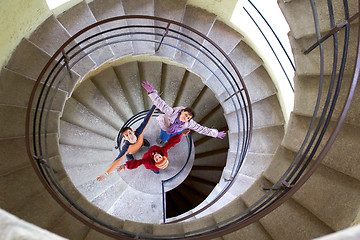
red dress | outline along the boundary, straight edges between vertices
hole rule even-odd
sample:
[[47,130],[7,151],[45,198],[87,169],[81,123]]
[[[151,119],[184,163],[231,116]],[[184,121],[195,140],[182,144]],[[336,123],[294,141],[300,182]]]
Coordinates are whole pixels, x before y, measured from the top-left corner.
[[160,147],[156,145],[153,146],[144,154],[142,159],[138,160],[131,160],[126,162],[125,164],[128,169],[134,169],[143,164],[145,168],[150,169],[154,171],[158,171],[160,169],[155,166],[155,160],[154,162],[152,153],[155,152],[159,153],[163,156],[167,157],[167,151],[172,147],[179,143],[183,135],[181,133],[170,138],[167,142],[163,147]]

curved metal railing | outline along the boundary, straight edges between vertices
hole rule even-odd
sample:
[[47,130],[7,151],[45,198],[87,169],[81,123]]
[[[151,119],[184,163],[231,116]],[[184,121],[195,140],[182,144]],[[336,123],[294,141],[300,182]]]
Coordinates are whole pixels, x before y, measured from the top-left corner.
[[[134,233],[129,233],[122,230],[112,228],[90,217],[86,216],[97,224],[92,223],[68,209],[69,207],[60,200],[56,189],[49,191],[59,203],[72,214],[82,221],[96,230],[114,237],[127,239],[133,237],[138,237],[146,239],[208,239],[224,235],[246,226],[260,219],[278,207],[293,195],[309,178],[321,162],[331,147],[343,123],[355,90],[360,70],[360,49],[359,38],[360,28],[358,32],[357,54],[355,61],[352,82],[339,119],[334,121],[333,113],[337,103],[347,58],[347,52],[349,41],[349,24],[344,24],[345,34],[340,68],[337,63],[338,55],[338,38],[335,32],[333,39],[334,48],[332,80],[328,90],[325,103],[320,114],[320,118],[317,118],[320,107],[320,100],[323,90],[324,49],[322,45],[319,23],[317,19],[316,7],[313,1],[311,1],[321,60],[319,91],[313,116],[308,132],[298,154],[288,168],[274,185],[263,196],[241,213],[230,216],[224,221],[199,229],[179,234],[170,234],[156,235],[143,233],[135,236]],[[242,80],[236,68],[221,49],[217,48],[226,58],[238,76],[231,76],[230,71],[224,67],[213,54],[209,52],[195,39],[185,35],[177,30],[166,27],[153,26],[157,28],[172,33],[167,35],[162,40],[136,38],[126,40],[143,41],[151,42],[168,47],[174,48],[192,57],[204,65],[207,65],[202,59],[188,51],[165,40],[171,38],[183,43],[190,41],[189,46],[207,57],[214,56],[213,62],[215,66],[221,68],[220,73],[208,68],[219,81],[221,86],[225,87],[235,108],[237,104],[250,103],[245,85],[241,86],[236,83],[236,77],[243,84]],[[34,132],[34,150],[30,149],[30,110],[32,106],[36,89],[51,63],[49,62],[40,75],[36,83],[29,102],[26,135],[28,142],[27,146],[29,155],[33,161],[38,174],[46,187],[51,189],[53,183],[48,181],[47,171],[41,162],[42,157],[42,137],[38,136],[39,143],[35,142],[37,133],[41,133],[42,127],[36,117],[43,114],[43,110],[35,114]],[[237,115],[238,127],[243,126],[246,130],[243,135],[238,135],[238,143],[237,164],[234,168],[236,175],[250,143],[252,123],[251,116],[251,105],[248,110]],[[139,18],[152,19],[169,23],[188,29],[189,28],[179,23],[153,17],[139,16],[126,16],[104,20],[81,31],[64,44],[50,60],[55,59],[64,47],[77,37],[93,27],[112,21],[128,18],[134,19]],[[334,20],[331,1],[329,0],[329,12],[331,25],[334,26]],[[145,32],[138,33],[131,32],[134,36],[138,34],[162,37],[161,34]],[[329,130],[330,121],[336,122],[329,137],[325,137],[325,133]],[[344,1],[345,19],[349,19],[347,1]],[[225,82],[235,80],[234,84],[230,83],[230,92],[226,87]],[[51,70],[49,75],[59,75],[59,71]],[[232,182],[223,189],[228,191]],[[206,37],[195,30],[197,36]],[[214,200],[222,198],[220,193]],[[213,44],[212,40],[206,39],[209,43]],[[117,44],[125,40],[117,40]],[[130,34],[123,34],[120,36],[127,36]],[[317,159],[313,157],[318,153]],[[324,143],[322,148],[319,143]],[[348,64],[354,64],[348,60]],[[37,106],[41,105],[38,100]],[[47,105],[44,100],[43,106]],[[115,44],[114,41],[108,44]],[[108,41],[112,37],[107,37]],[[47,81],[52,77],[47,77]],[[336,71],[337,67],[341,70]],[[244,107],[247,105],[239,105]]]
[[[282,70],[292,91],[293,92],[294,92],[294,88],[292,80],[290,78],[292,77],[288,75],[286,68],[286,64],[283,63],[283,60],[280,60],[280,54],[284,54],[290,65],[290,66],[294,72],[296,71],[295,66],[292,59],[290,57],[288,52],[286,51],[284,46],[277,35],[274,30],[266,19],[256,6],[254,4],[251,0],[248,0],[249,4],[254,8],[256,12],[266,24],[266,25],[270,30],[272,34],[271,36],[267,36],[254,18],[244,6],[243,8],[260,32],[269,46],[274,55]],[[281,47],[282,51],[276,52],[273,47],[269,39],[273,36],[280,47]]]
[[[133,16],[122,16],[104,20],[94,24],[80,31],[63,44],[51,58],[40,74],[35,84],[29,100],[26,122],[27,151],[33,165],[43,184],[62,207],[82,222],[101,232],[117,238],[134,238],[136,234],[119,229],[94,217],[74,201],[61,184],[54,171],[49,160],[48,147],[48,123],[52,119],[50,115],[52,105],[58,89],[64,89],[78,80],[76,73],[72,71],[73,67],[91,53],[96,53],[104,47],[127,42],[140,42],[158,44],[158,48],[163,47],[173,48],[194,59],[213,75],[221,88],[228,94],[228,100],[232,102],[235,110],[237,121],[238,137],[237,152],[231,179],[235,179],[243,161],[250,143],[252,124],[251,102],[245,85],[235,65],[221,48],[203,34],[183,24],[173,21],[155,17],[131,15]],[[160,23],[166,23],[167,27],[159,25],[130,25],[108,29],[83,39],[82,35],[92,29],[110,22],[122,21],[130,19],[145,19]],[[199,212],[204,210],[216,202],[232,186],[233,180],[226,183],[221,193]],[[215,48],[210,52],[203,41]],[[159,238],[143,234],[142,237],[153,239]],[[165,35],[156,32],[152,29],[164,31]],[[177,40],[178,44],[174,44],[167,39]],[[179,27],[186,29],[187,33],[178,30]],[[101,34],[107,34],[105,38],[98,39]],[[44,83],[40,89],[40,82]]]

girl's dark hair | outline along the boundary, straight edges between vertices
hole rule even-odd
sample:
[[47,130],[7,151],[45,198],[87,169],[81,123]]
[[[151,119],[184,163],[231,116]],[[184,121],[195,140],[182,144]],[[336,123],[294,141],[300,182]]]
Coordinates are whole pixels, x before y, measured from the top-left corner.
[[129,127],[125,127],[120,130],[121,136],[123,136],[124,132],[128,130],[132,130],[133,129]]
[[195,116],[195,113],[193,109],[191,107],[187,107],[184,109],[182,110],[185,111],[189,113],[190,113],[191,117],[192,115],[192,120]]

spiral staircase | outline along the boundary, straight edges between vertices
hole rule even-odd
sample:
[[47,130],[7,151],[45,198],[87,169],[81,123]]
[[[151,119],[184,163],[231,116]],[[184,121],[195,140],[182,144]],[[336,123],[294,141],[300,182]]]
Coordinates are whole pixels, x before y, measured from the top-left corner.
[[[67,39],[92,23],[120,15],[147,15],[165,18],[181,22],[194,28],[211,38],[228,54],[239,70],[249,91],[254,119],[252,141],[243,165],[230,190],[218,201],[206,210],[183,222],[162,225],[161,207],[157,196],[137,190],[114,171],[104,182],[95,182],[96,176],[106,170],[117,154],[116,143],[118,131],[128,119],[139,112],[150,108],[151,103],[139,82],[145,80],[151,81],[169,106],[192,106],[196,113],[195,120],[203,125],[227,131],[229,135],[223,140],[215,139],[192,133],[195,159],[192,168],[187,177],[179,186],[168,192],[166,197],[167,221],[175,221],[196,211],[210,202],[221,190],[229,178],[236,156],[238,130],[233,124],[236,120],[236,113],[227,100],[226,92],[215,84],[213,75],[192,58],[173,48],[161,47],[157,52],[155,43],[126,42],[121,45],[109,45],[84,57],[71,71],[71,78],[67,73],[56,94],[48,114],[47,129],[35,134],[43,142],[46,134],[48,162],[69,197],[90,214],[127,232],[138,234],[182,234],[218,223],[245,210],[264,194],[263,186],[272,186],[292,162],[305,136],[313,114],[318,89],[319,67],[316,50],[308,55],[302,53],[315,39],[309,4],[304,1],[278,1],[291,29],[290,38],[296,65],[295,88],[295,105],[285,132],[283,115],[278,101],[276,89],[261,59],[238,33],[219,20],[215,15],[181,1],[156,0],[118,1],[96,0],[88,3],[81,2],[58,16],[51,16],[38,27],[29,38],[23,39],[0,74],[0,95],[1,121],[0,152],[2,161],[0,179],[1,192],[0,203],[1,208],[31,223],[70,239],[106,239],[111,237],[94,230],[76,219],[55,202],[39,181],[30,164],[25,145],[25,132],[24,125],[29,97],[35,81],[50,58]],[[359,94],[356,94],[344,124],[330,152],[308,182],[291,198],[271,213],[250,225],[227,235],[219,236],[220,239],[309,239],[335,232],[357,223],[359,219],[359,195],[360,189],[357,147],[359,140]],[[325,85],[329,85],[332,64],[330,60],[325,62]],[[355,58],[357,39],[352,38],[348,58]],[[350,85],[352,68],[346,68],[344,85]],[[353,32],[357,32],[358,21],[350,25]],[[90,31],[92,35],[103,30],[101,26]],[[347,91],[341,90],[340,101],[344,100]],[[350,9],[356,13],[356,4],[354,0]],[[332,49],[332,44],[325,42],[325,49]],[[335,117],[339,117],[341,108],[336,108]],[[330,30],[328,26],[321,28],[322,33]],[[139,24],[129,18],[127,24]],[[179,44],[172,38],[169,43]],[[137,173],[129,173],[135,179]],[[318,8],[327,7],[319,4]]]

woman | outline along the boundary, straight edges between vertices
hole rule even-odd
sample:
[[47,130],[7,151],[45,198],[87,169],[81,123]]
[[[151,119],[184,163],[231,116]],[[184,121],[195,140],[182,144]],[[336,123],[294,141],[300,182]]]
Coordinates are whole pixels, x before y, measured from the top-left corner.
[[167,105],[164,100],[159,97],[156,90],[153,89],[153,85],[148,83],[148,81],[143,81],[142,86],[147,90],[148,94],[154,105],[164,113],[164,115],[160,115],[157,119],[161,129],[160,136],[160,141],[165,142],[170,138],[175,135],[179,134],[186,129],[189,129],[197,132],[201,134],[213,137],[217,137],[223,139],[226,134],[224,131],[219,132],[217,129],[212,129],[201,125],[194,121],[193,118],[195,114],[191,108],[186,108],[181,106],[172,108]]

